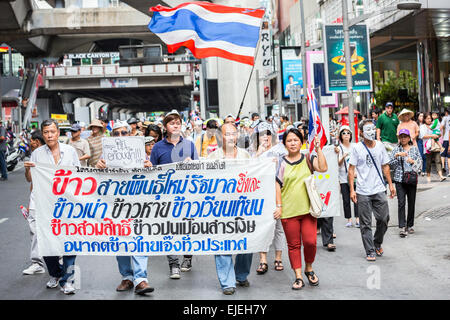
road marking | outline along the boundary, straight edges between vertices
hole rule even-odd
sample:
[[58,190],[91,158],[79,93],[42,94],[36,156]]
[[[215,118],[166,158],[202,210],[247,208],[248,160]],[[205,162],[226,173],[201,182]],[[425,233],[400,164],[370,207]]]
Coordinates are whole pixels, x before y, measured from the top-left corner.
[[0,220],[0,224],[8,220],[8,218],[3,218],[1,219]]

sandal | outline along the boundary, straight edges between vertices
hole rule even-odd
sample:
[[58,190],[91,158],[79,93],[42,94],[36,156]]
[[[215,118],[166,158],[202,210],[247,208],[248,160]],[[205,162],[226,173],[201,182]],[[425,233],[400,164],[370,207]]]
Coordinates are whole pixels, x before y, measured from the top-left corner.
[[260,263],[259,266],[260,267],[256,270],[257,274],[261,275],[266,273],[268,270],[268,264],[266,263]]
[[277,271],[283,271],[284,269],[284,265],[283,267],[282,261],[276,260],[274,262],[275,268],[273,268]]
[[295,290],[301,290],[304,286],[305,288],[305,284],[304,282],[301,278],[297,278],[294,282],[292,286],[292,289]]
[[331,243],[327,245],[327,250],[331,252],[334,252],[336,250],[336,246],[335,244],[331,244]]
[[376,261],[376,255],[373,253],[371,253],[367,255],[366,258],[367,261]]
[[[307,276],[309,283],[312,286],[318,286],[319,284],[319,280],[317,276],[315,275],[314,271],[308,272],[305,271],[305,275]],[[315,282],[313,282],[312,279],[315,278],[318,280]]]

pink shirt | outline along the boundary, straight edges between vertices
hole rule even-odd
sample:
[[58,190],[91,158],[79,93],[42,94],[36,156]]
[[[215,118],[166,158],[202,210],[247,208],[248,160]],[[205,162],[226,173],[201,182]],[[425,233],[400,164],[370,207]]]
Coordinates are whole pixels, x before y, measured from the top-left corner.
[[411,120],[407,122],[402,122],[398,125],[397,130],[397,135],[398,135],[400,130],[402,129],[406,129],[409,130],[410,134],[411,137],[414,144],[415,145],[417,145],[417,140],[416,142],[419,132],[419,128],[418,124],[414,121]]

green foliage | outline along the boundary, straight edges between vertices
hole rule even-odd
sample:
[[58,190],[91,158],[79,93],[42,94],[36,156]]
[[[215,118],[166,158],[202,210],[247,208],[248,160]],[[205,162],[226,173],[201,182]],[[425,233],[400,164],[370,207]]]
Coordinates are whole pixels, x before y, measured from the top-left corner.
[[408,91],[407,107],[412,110],[418,110],[418,95],[417,91],[418,87],[418,82],[416,78],[412,76],[411,71],[401,70],[397,76],[394,71],[387,71],[387,78],[383,83],[383,79],[378,72],[374,72],[375,94],[377,107],[383,109],[387,102],[393,102],[395,106],[400,106],[395,109],[401,109],[401,100],[398,94],[400,89],[407,89]]

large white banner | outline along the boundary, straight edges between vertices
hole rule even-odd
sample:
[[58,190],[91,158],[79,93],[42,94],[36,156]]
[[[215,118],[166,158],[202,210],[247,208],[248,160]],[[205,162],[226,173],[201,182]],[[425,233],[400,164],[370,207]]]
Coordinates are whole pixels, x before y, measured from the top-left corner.
[[270,159],[255,160],[198,161],[178,163],[150,168],[128,169],[119,168],[99,169],[83,167],[61,167],[39,164],[31,169],[36,205],[36,222],[40,256],[79,255],[149,255],[192,254],[197,255],[246,253],[266,251],[272,240],[275,223],[273,216],[275,208],[275,163]]

